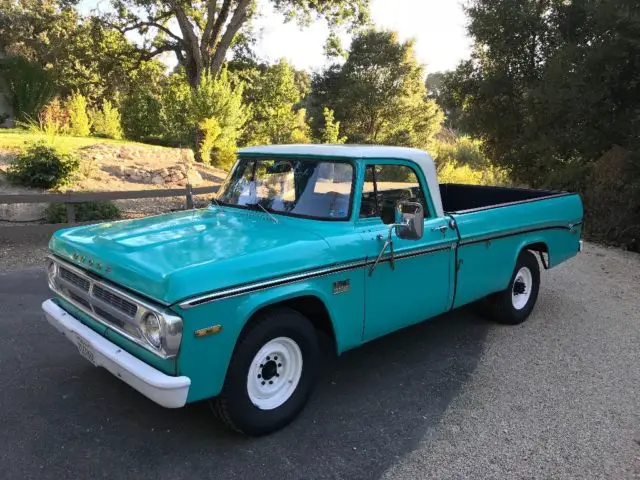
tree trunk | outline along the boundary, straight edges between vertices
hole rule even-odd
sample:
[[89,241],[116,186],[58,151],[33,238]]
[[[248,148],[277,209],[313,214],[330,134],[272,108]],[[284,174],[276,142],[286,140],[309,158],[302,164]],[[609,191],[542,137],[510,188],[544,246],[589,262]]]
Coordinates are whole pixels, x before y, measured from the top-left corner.
[[203,158],[202,153],[202,147],[204,142],[205,136],[205,132],[199,127],[201,126],[196,126],[195,138],[194,157],[195,161],[201,163],[209,163],[210,159]]

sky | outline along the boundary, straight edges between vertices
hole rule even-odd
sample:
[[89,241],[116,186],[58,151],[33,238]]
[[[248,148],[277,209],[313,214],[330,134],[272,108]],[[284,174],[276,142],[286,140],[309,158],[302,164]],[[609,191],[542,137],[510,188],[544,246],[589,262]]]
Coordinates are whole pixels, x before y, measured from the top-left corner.
[[[455,68],[459,61],[469,57],[471,43],[466,34],[466,19],[462,6],[462,0],[371,0],[371,12],[373,21],[377,26],[398,31],[401,41],[413,37],[416,41],[416,54],[418,61],[424,64],[428,73]],[[285,24],[283,17],[274,11],[267,0],[259,0],[263,4],[260,11],[265,13],[253,22],[258,37],[256,52],[260,58],[272,62],[284,57],[297,68],[315,72],[326,65],[323,49],[328,33],[328,28],[325,22],[318,21],[307,27],[302,29],[294,22]],[[103,11],[108,2],[104,0],[80,0],[80,10],[85,13],[97,5]],[[343,47],[348,48],[349,39],[346,33],[343,37]]]

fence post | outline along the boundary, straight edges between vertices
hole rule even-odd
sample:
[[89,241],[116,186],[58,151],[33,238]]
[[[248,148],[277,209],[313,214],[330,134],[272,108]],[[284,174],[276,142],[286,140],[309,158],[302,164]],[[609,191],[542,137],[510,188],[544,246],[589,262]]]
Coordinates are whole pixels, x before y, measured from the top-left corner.
[[193,209],[194,206],[193,199],[192,185],[187,183],[186,188],[186,209]]
[[74,224],[76,220],[75,211],[75,207],[73,203],[66,203],[67,219],[67,223],[72,224]]

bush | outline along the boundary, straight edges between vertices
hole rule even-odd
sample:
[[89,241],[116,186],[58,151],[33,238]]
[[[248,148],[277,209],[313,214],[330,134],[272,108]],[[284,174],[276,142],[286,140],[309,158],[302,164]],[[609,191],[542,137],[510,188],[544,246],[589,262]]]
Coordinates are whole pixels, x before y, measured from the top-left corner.
[[[99,202],[84,202],[75,204],[75,220],[78,222],[86,222],[104,220],[114,220],[122,217],[122,213],[119,207],[113,203],[105,201]],[[55,203],[48,206],[44,213],[47,223],[67,223],[67,208],[65,204]]]
[[12,183],[29,187],[48,189],[63,186],[71,180],[73,175],[79,168],[80,163],[78,158],[72,154],[63,152],[53,146],[42,143],[37,143],[30,146],[13,161],[7,171],[7,178]]
[[503,185],[509,183],[508,176],[505,171],[497,167],[489,166],[482,169],[474,169],[467,165],[460,165],[450,162],[444,163],[438,162],[437,167],[438,182],[443,183],[453,183],[483,185]]
[[218,122],[215,118],[208,118],[200,122],[199,127],[202,137],[199,147],[200,156],[204,162],[211,162],[211,155],[222,132],[222,130]]
[[93,128],[94,136],[115,139],[122,139],[123,135],[121,123],[121,117],[119,112],[108,100],[104,100],[101,109],[94,112],[93,119]]
[[23,57],[17,56],[2,60],[0,64],[0,78],[6,86],[7,92],[7,98],[11,106],[17,121],[24,121],[37,118],[42,108],[54,97],[56,90],[55,80],[50,71],[44,69],[37,64],[29,61]]
[[69,116],[69,135],[76,136],[85,137],[90,135],[91,125],[87,112],[87,102],[85,97],[79,93],[76,92],[67,99],[66,106]]
[[506,170],[492,164],[488,158],[483,154],[481,141],[462,136],[457,138],[453,141],[436,141],[432,150],[437,167],[438,179],[441,183],[455,183],[485,185],[502,185],[510,183]]
[[40,133],[54,137],[57,135],[67,133],[69,126],[69,117],[68,113],[57,96],[43,108],[38,116],[38,122],[31,121],[19,122],[20,126],[25,127],[30,131],[34,133]]
[[211,160],[212,164],[221,168],[229,167],[229,151],[235,150],[243,127],[248,117],[247,108],[244,104],[242,94],[243,86],[234,86],[231,82],[227,70],[223,70],[219,77],[214,78],[206,75],[202,78],[198,87],[190,96],[188,121],[197,131],[197,149],[196,161],[209,161],[200,157],[200,148],[204,135],[200,128],[201,122],[214,117],[217,122],[220,130]]

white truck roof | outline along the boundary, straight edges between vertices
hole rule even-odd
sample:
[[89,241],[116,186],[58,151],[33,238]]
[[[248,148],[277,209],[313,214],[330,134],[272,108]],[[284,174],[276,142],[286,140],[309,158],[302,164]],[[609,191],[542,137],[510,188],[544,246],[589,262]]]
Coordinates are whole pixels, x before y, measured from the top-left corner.
[[317,144],[296,144],[294,145],[277,145],[246,147],[239,150],[239,154],[261,154],[315,156],[335,157],[355,159],[399,159],[412,161],[422,169],[426,178],[437,216],[443,216],[444,214],[437,177],[435,164],[431,156],[426,152],[419,149],[402,147],[367,145],[339,145]]

